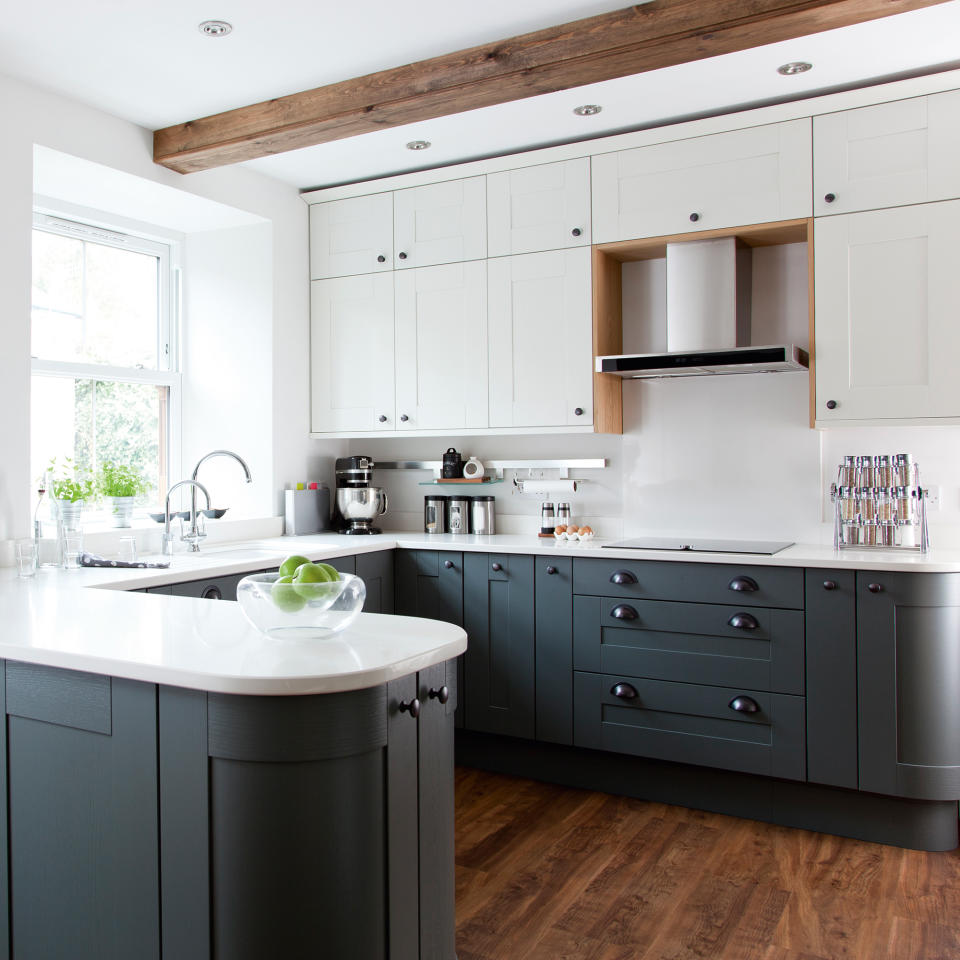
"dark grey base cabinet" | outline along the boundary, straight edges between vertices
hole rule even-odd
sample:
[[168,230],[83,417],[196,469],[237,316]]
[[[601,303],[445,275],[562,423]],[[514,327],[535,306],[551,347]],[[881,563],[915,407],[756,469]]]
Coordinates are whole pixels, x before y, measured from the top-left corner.
[[0,806],[7,825],[0,838],[0,952],[0,958],[19,960],[251,960],[329,957],[333,960],[453,960],[453,712],[456,702],[456,670],[453,661],[387,685],[347,693],[293,697],[228,696],[0,660],[7,735],[0,739]]

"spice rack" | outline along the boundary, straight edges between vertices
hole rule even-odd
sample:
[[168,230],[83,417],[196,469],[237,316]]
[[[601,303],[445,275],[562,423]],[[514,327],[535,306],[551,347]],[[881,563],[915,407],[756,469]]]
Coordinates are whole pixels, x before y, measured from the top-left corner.
[[837,479],[830,486],[831,499],[835,507],[834,549],[896,549],[929,552],[929,540],[926,502],[928,493],[921,485],[919,468],[910,454],[845,456],[838,468]]

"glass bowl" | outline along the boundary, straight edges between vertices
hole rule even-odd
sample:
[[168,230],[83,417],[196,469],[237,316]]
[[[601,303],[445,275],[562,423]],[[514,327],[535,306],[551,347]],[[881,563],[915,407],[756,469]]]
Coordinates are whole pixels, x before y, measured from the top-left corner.
[[273,638],[298,640],[321,639],[335,635],[350,626],[362,610],[366,594],[364,580],[354,575],[340,572],[339,580],[323,583],[279,584],[280,574],[275,572],[244,577],[237,586],[237,598],[241,609],[250,622],[263,633]]

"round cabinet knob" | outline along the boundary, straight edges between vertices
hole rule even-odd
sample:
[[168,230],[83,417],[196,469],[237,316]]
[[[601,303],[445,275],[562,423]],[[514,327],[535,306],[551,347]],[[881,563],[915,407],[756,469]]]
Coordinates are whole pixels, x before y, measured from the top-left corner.
[[636,620],[639,616],[635,608],[626,604],[619,604],[611,610],[611,617],[621,620]]
[[428,697],[431,699],[436,699],[442,704],[446,704],[449,699],[449,690],[447,686],[443,685],[438,689],[434,688],[430,688],[428,692]]
[[388,418],[387,417],[387,416],[382,414],[378,417],[378,421],[382,423],[386,422]]
[[406,260],[408,255],[404,252],[399,252],[398,256],[400,260]]
[[557,568],[553,566],[546,566],[546,573],[549,575],[555,575],[557,572]]
[[402,414],[400,418],[401,422],[406,422],[409,420],[409,416],[405,414]]
[[421,703],[418,698],[414,698],[410,701],[401,701],[398,705],[398,710],[401,712],[409,712],[411,717],[416,718],[419,716],[421,708]]
[[701,218],[701,214],[697,212],[694,212],[689,215],[689,220],[692,222],[698,222]]
[[577,237],[581,236],[582,232],[583,231],[579,228],[573,228],[571,232],[572,236]]
[[492,570],[498,572],[502,570],[502,565],[498,562],[494,562],[491,566]]
[[223,600],[222,593],[219,587],[215,586],[209,586],[200,594],[202,599]]
[[621,699],[628,700],[636,699],[639,695],[635,687],[628,683],[617,683],[610,689],[610,693],[614,696]]
[[883,592],[884,588],[881,584],[877,583],[869,583],[868,586],[868,591],[872,593],[877,594]]
[[637,577],[630,570],[619,570],[614,572],[610,578],[610,582],[617,585],[629,585],[638,583]]
[[825,194],[824,199],[825,203],[833,203],[836,199],[836,195],[832,192]]
[[575,416],[582,416],[584,413],[584,409],[581,407],[575,407],[574,412]]
[[728,588],[733,591],[738,592],[755,592],[759,589],[758,585],[752,578],[746,577],[737,577],[729,583]]
[[759,622],[752,615],[745,613],[737,613],[728,620],[728,625],[737,629],[750,630],[756,630],[759,626]]
[[837,401],[833,400],[828,400],[825,405],[828,410],[832,410],[836,409],[838,405]]
[[830,591],[836,590],[838,585],[835,581],[831,580],[824,580],[823,583],[823,589]]
[[748,696],[738,696],[731,700],[728,706],[736,712],[748,714],[758,713],[760,710],[758,703],[752,698]]
[[382,254],[377,256],[377,261],[378,263],[382,263],[386,262],[386,257]]
[[454,566],[454,562],[448,559],[444,561],[444,567],[447,569],[452,569]]

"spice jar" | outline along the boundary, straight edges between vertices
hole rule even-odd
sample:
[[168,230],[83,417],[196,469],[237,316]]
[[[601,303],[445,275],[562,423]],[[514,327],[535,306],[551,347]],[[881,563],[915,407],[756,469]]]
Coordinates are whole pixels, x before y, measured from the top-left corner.
[[878,525],[876,520],[865,520],[862,526],[862,542],[864,545],[875,546],[878,542]]
[[878,491],[877,506],[877,520],[882,524],[889,524],[894,522],[895,518],[895,507],[896,501],[893,488],[882,488]]
[[858,518],[859,513],[857,499],[857,491],[852,487],[840,487],[838,490],[838,495],[840,506],[841,519],[845,522],[855,522]]
[[861,488],[867,487],[871,488],[877,486],[876,473],[873,455],[862,455],[857,458],[858,466],[858,481]]
[[899,486],[894,489],[895,501],[896,520],[899,525],[912,525],[913,521],[913,516],[912,501],[908,487],[904,486]]
[[838,487],[855,487],[858,483],[858,458],[855,456],[844,456],[843,461],[839,468],[838,475]]
[[913,461],[912,455],[908,454],[899,454],[894,456],[895,485],[899,487],[912,487],[916,485],[917,481],[916,465]]
[[878,487],[891,487],[895,485],[894,472],[890,455],[877,455],[874,459],[875,475],[876,479],[875,482]]
[[878,489],[871,487],[861,487],[859,491],[860,515],[863,522],[872,521],[876,520],[877,513]]

